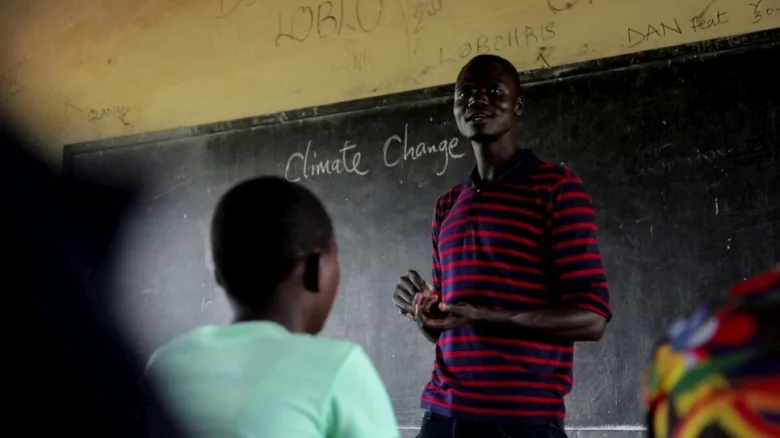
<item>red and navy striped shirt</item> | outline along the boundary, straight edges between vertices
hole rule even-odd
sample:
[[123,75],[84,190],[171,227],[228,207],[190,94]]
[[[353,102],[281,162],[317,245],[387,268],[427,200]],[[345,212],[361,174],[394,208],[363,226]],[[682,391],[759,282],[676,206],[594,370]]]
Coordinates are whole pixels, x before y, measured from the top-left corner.
[[[580,179],[565,168],[542,161],[529,150],[522,150],[513,168],[495,182],[482,183],[475,169],[467,182],[449,190],[438,199],[432,224],[433,262],[433,285],[447,303],[466,301],[473,305],[521,311],[564,306],[579,307],[611,319],[608,288],[597,243],[595,216],[591,200]],[[475,324],[445,331],[436,343],[436,357],[432,376],[421,397],[422,408],[444,416],[496,423],[562,423],[565,414],[564,397],[573,386],[573,343],[559,340],[518,328]]]

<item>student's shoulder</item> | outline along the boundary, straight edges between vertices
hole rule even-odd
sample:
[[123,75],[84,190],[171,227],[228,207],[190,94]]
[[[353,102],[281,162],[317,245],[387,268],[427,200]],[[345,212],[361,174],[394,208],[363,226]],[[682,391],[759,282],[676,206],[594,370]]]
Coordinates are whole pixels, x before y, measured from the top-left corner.
[[344,382],[345,380],[351,382],[360,381],[361,379],[378,380],[374,364],[362,346],[358,344],[347,340],[326,338],[316,336],[311,339],[316,342],[316,348],[319,365],[334,375],[334,382],[339,381]]
[[299,334],[294,336],[301,342],[309,345],[316,350],[323,350],[336,351],[341,353],[345,353],[355,348],[359,347],[359,345],[350,340],[334,338],[320,335],[313,335]]
[[156,365],[178,359],[190,350],[194,348],[197,341],[204,333],[216,330],[218,328],[209,326],[198,328],[178,336],[166,344],[165,344],[154,351],[147,362],[146,369],[148,371]]
[[319,365],[333,367],[334,371],[341,368],[343,364],[349,360],[351,356],[363,353],[362,347],[358,344],[348,340],[331,338],[322,336],[296,335],[293,342],[297,342],[301,348],[313,357],[318,357],[317,361],[322,361]]
[[329,396],[325,405],[325,415],[328,432],[327,436],[333,436],[354,438],[365,437],[398,438],[399,430],[395,417],[392,404],[386,388],[375,366],[361,346],[351,343],[346,354],[330,383]]

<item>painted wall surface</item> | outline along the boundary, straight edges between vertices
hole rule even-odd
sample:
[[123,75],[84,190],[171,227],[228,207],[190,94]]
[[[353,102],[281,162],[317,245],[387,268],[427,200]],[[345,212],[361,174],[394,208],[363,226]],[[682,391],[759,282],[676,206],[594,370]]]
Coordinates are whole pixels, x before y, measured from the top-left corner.
[[267,0],[2,0],[0,8],[0,103],[27,135],[42,144],[50,156],[58,158],[63,144],[243,117],[451,83],[466,60],[479,53],[495,53],[507,57],[523,71],[780,27],[780,0]]

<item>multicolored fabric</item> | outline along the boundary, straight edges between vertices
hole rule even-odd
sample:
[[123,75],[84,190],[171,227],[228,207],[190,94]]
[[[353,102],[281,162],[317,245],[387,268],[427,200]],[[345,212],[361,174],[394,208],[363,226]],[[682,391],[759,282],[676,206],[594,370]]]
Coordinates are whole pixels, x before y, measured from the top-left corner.
[[654,353],[652,364],[643,381],[643,394],[651,436],[662,438],[741,437],[780,437],[780,266],[772,271],[735,285],[726,299],[697,309],[688,319],[676,322]]

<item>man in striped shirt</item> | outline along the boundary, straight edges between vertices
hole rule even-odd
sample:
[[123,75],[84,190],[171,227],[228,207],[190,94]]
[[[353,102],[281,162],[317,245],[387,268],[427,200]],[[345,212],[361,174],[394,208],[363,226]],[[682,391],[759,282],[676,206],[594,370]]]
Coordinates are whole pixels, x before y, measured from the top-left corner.
[[462,70],[455,85],[454,114],[460,132],[471,141],[477,164],[467,180],[439,197],[432,223],[433,263],[432,286],[413,271],[400,279],[393,298],[400,312],[417,323],[425,336],[437,345],[433,374],[420,399],[426,412],[419,437],[563,437],[564,397],[572,389],[573,342],[600,340],[611,317],[607,284],[597,244],[594,209],[580,179],[562,166],[550,164],[518,146],[516,128],[524,107],[518,74],[510,62],[494,55],[481,55],[471,60]]

